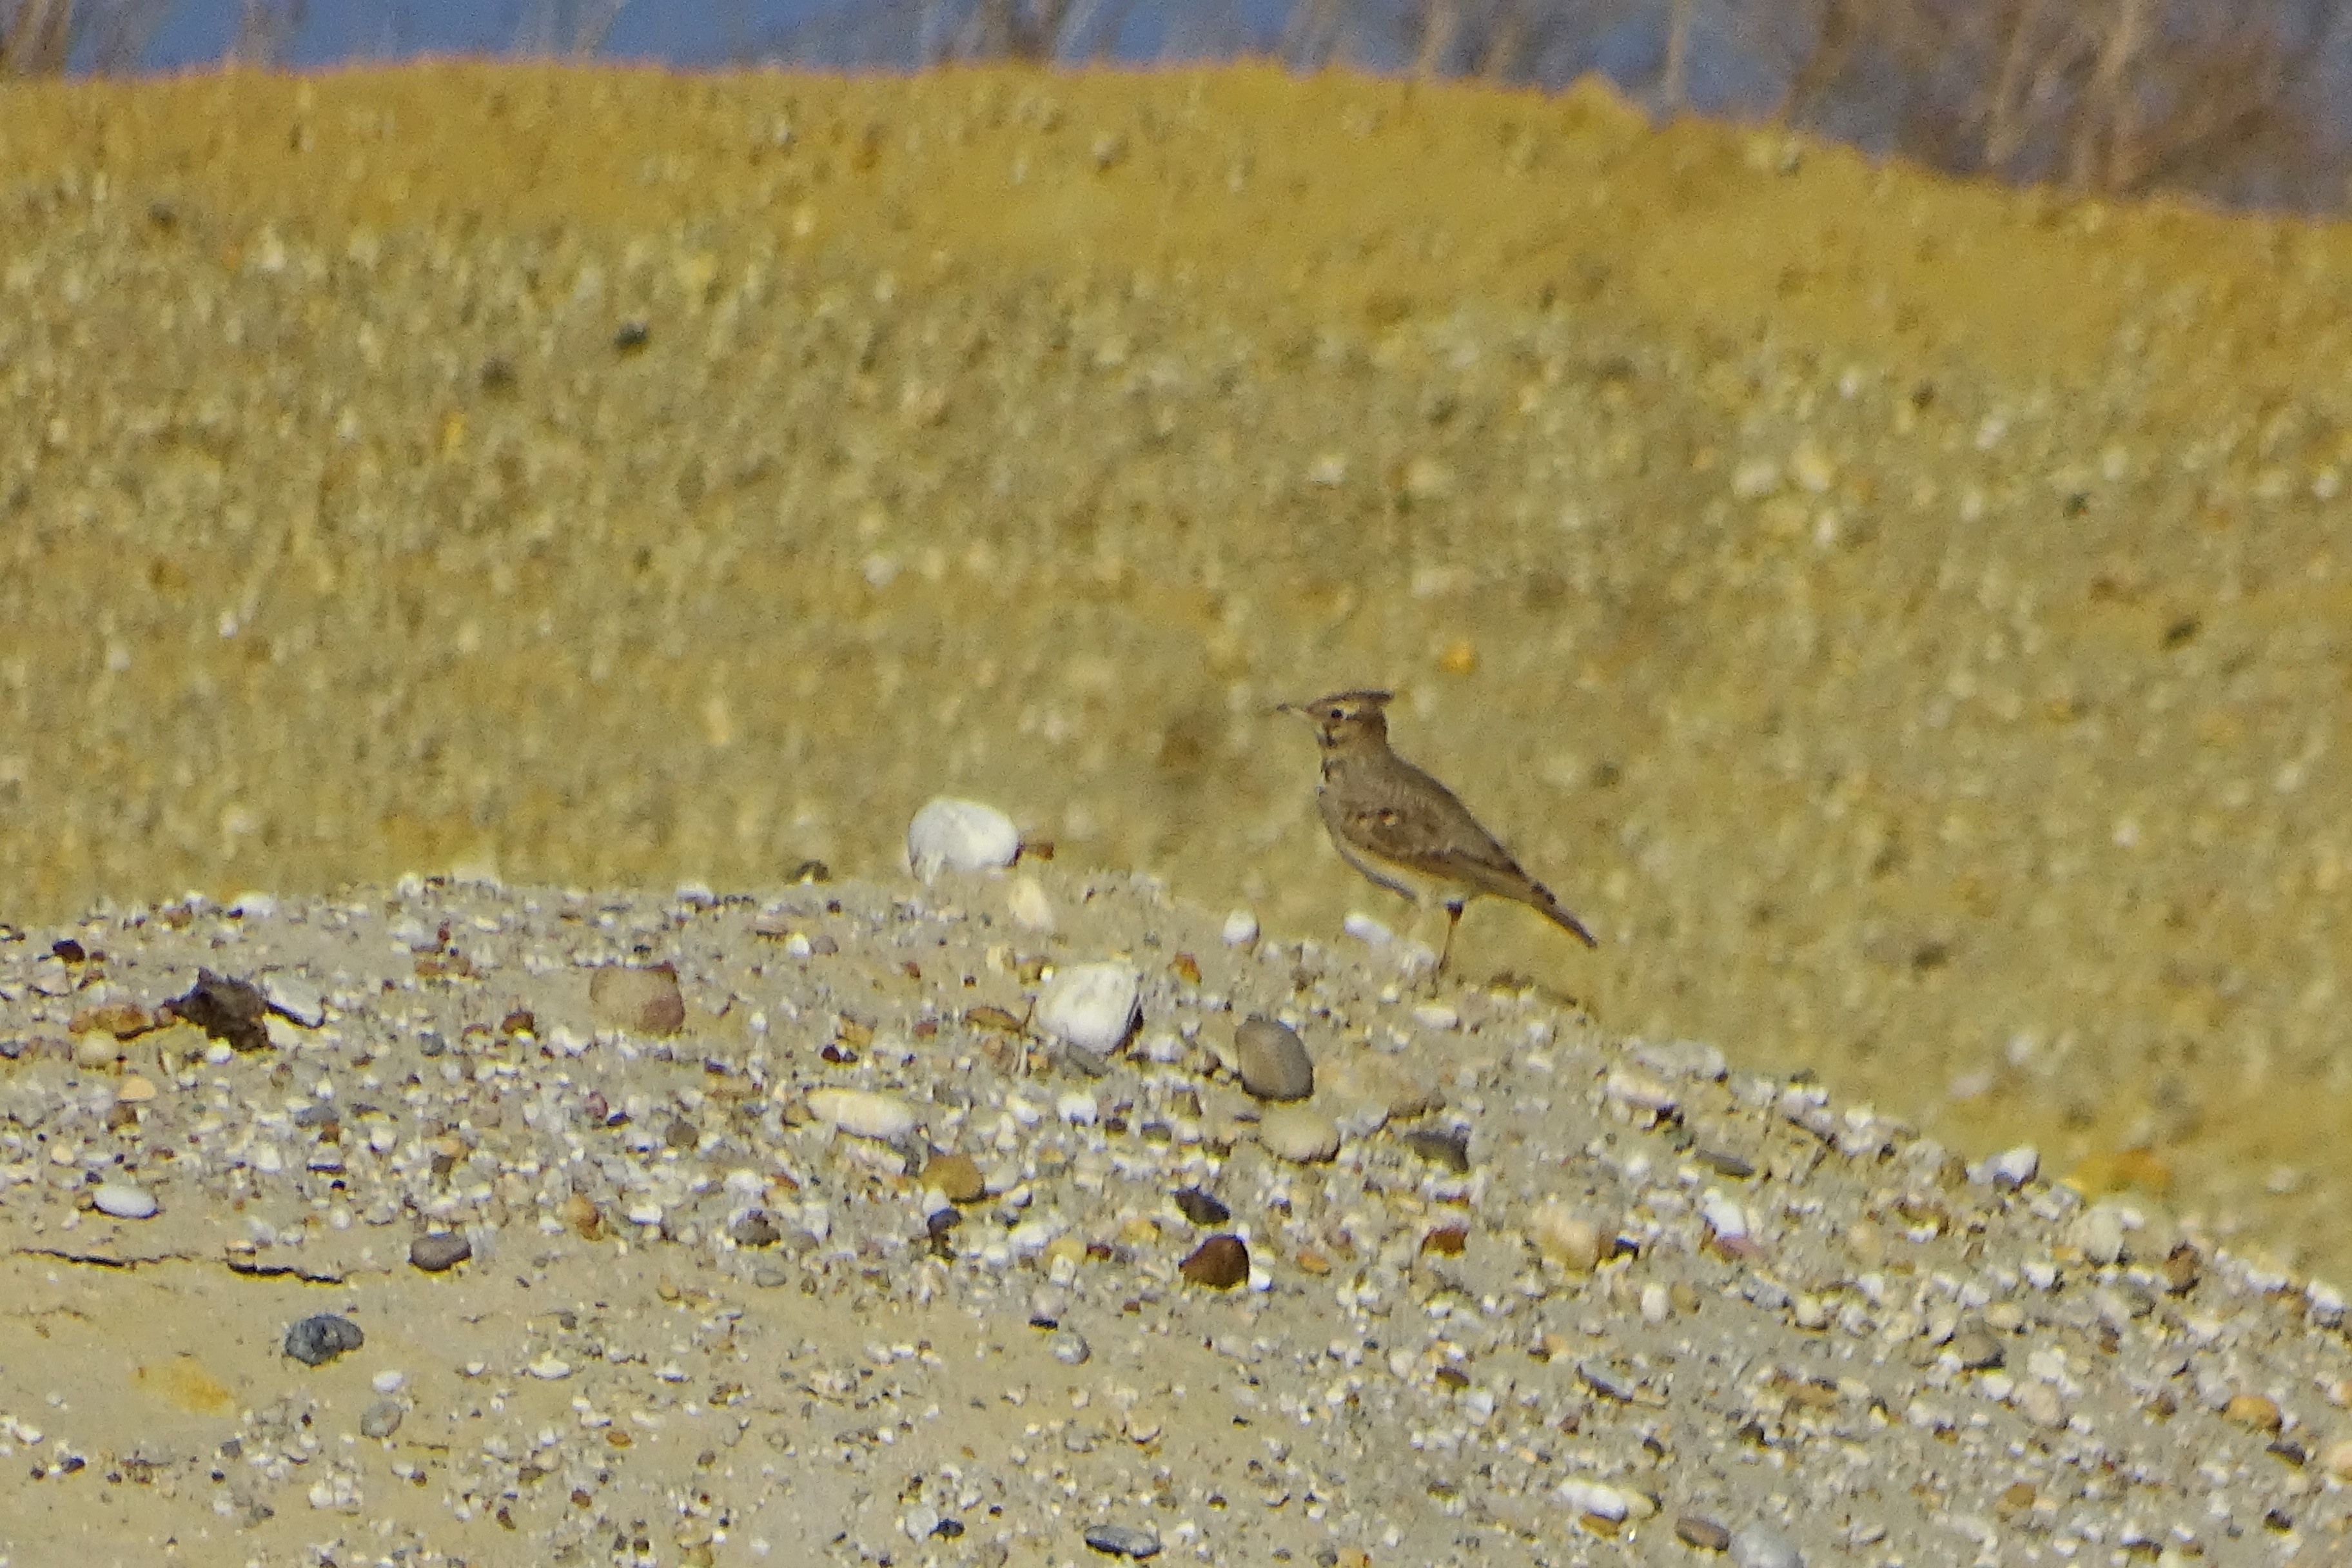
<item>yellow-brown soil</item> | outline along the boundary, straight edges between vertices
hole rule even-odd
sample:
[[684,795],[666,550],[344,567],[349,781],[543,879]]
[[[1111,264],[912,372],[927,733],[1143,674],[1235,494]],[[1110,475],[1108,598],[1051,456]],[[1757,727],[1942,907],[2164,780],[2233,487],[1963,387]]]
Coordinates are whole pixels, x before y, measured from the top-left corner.
[[1322,841],[1307,732],[1267,706],[1333,686],[1396,683],[1400,749],[1441,773],[1606,940],[1590,955],[1521,910],[1478,908],[1456,950],[1472,978],[1507,968],[1586,998],[1612,1026],[1713,1039],[1755,1070],[1811,1069],[1973,1150],[2032,1137],[2055,1168],[2171,1187],[2179,1207],[2352,1280],[2345,906],[2352,892],[2352,566],[2340,536],[2352,237],[2297,223],[2090,205],[1929,178],[1768,133],[1644,123],[1598,90],[1553,99],[1246,71],[1074,79],[988,72],[883,82],[437,68],[387,74],[0,89],[0,911],[25,925],[192,887],[309,889],[455,865],[571,881],[770,886],[804,857],[880,874],[920,799],[948,788],[998,801],[1072,857],[1154,869],[1199,900],[1253,900],[1276,931],[1328,932],[1349,907],[1396,916]]

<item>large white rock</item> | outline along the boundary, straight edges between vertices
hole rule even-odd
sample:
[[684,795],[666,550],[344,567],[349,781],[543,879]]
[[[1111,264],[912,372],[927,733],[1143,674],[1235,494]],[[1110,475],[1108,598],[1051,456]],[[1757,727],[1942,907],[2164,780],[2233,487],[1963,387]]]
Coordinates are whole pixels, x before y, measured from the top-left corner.
[[1100,1056],[1117,1048],[1140,1017],[1139,976],[1134,969],[1118,963],[1091,963],[1059,969],[1039,1000],[1036,1019],[1041,1027],[1067,1043]]
[[1012,865],[1021,848],[1018,832],[1011,818],[991,805],[969,800],[940,796],[929,802],[916,814],[908,832],[908,862],[915,876],[929,882],[944,868],[970,872]]

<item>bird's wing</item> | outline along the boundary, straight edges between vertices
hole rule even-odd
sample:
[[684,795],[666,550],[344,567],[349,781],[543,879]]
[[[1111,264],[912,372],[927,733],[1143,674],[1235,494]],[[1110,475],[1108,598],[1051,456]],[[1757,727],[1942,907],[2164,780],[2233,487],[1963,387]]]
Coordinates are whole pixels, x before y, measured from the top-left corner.
[[1418,787],[1380,791],[1374,798],[1341,808],[1340,814],[1357,840],[1382,858],[1429,875],[1464,883],[1476,889],[1525,902],[1540,889],[1503,847],[1441,783],[1405,763]]

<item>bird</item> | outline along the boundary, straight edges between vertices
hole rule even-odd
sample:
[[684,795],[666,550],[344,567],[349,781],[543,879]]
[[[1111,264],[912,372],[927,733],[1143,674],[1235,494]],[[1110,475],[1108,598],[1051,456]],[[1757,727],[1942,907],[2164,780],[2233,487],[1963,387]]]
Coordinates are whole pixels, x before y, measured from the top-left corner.
[[1282,702],[1278,710],[1303,716],[1316,727],[1321,760],[1318,803],[1333,844],[1342,858],[1370,881],[1405,896],[1423,912],[1434,903],[1446,910],[1448,925],[1436,972],[1443,974],[1464,909],[1475,896],[1494,896],[1525,904],[1592,948],[1598,940],[1546,887],[1530,877],[1444,784],[1395,753],[1389,744],[1385,710],[1394,694],[1382,690],[1339,691],[1304,703]]

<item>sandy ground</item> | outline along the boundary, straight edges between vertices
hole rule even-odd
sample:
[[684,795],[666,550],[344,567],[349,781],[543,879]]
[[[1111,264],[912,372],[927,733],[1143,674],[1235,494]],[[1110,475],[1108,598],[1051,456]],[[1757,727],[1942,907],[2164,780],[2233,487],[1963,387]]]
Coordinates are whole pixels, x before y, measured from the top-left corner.
[[[173,903],[28,934],[0,948],[0,1562],[122,1563],[1080,1563],[1123,1552],[1174,1561],[1423,1565],[1724,1561],[1738,1563],[2337,1563],[2352,1527],[2352,1365],[2340,1298],[2215,1252],[2210,1237],[2042,1182],[2021,1151],[1970,1166],[1935,1142],[1808,1085],[1728,1070],[1719,1051],[1612,1041],[1536,992],[1408,982],[1392,947],[1256,940],[1127,879],[1027,872],[672,900],[458,884],[209,908]],[[1314,1064],[1311,1099],[1276,1105],[1244,1089],[1236,1026],[1255,1015],[1292,1025]],[[1134,1025],[1108,1056],[1079,1055],[1044,1027],[1094,964],[1125,978]],[[289,1331],[325,1314],[350,1348],[296,1360]]]
[[2121,1185],[2284,1265],[2352,1279],[2346,1182],[2347,570],[2341,545],[2347,242],[2339,229],[1959,187],[1764,132],[1649,127],[1597,92],[1553,100],[1245,72],[1075,79],[984,73],[869,83],[444,68],[317,79],[8,87],[0,104],[0,916],[26,928],[189,888],[299,894],[452,866],[596,887],[767,886],[805,859],[879,875],[913,806],[950,785],[1008,802],[1071,863],[1129,867],[1302,936],[1383,907],[1329,854],[1312,816],[1310,745],[1267,706],[1339,685],[1395,684],[1400,747],[1445,777],[1605,938],[1590,958],[1517,910],[1476,910],[1463,931],[1465,974],[1532,976],[1621,1030],[1714,1042],[1745,1070],[1815,1074],[1976,1155],[2029,1139],[2092,1192]]

